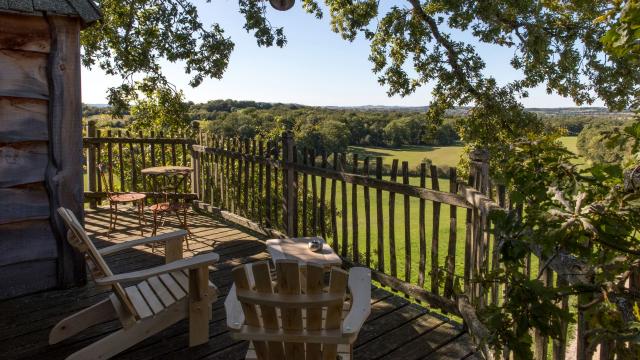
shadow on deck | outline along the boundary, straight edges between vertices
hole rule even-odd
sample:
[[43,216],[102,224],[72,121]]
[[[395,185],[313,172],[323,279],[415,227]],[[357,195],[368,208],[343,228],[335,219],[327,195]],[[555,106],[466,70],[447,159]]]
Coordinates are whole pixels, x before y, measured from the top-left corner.
[[[192,349],[188,347],[188,322],[183,321],[140,343],[119,355],[116,359],[243,359],[248,346],[247,342],[233,340],[226,328],[225,315],[223,303],[232,282],[230,270],[236,265],[269,258],[264,245],[259,236],[207,216],[191,213],[188,220],[195,238],[189,241],[190,252],[185,249],[185,257],[213,248],[222,259],[210,273],[210,278],[218,287],[221,293],[213,308],[213,319],[210,324],[210,342]],[[474,354],[469,336],[463,332],[460,325],[452,322],[383,289],[373,288],[372,293],[372,311],[354,347],[355,359],[480,359]],[[109,293],[90,282],[86,287],[44,292],[0,302],[0,359],[61,359],[117,329],[120,322],[113,321],[95,326],[59,344],[49,346],[47,342],[49,331],[59,320],[105,298]],[[122,215],[116,230],[107,238],[108,211],[100,210],[86,213],[86,227],[99,248],[140,236],[136,218],[130,214]],[[120,273],[164,264],[162,248],[138,247],[106,258],[113,271]],[[177,225],[177,220],[170,218],[160,232],[167,232]]]

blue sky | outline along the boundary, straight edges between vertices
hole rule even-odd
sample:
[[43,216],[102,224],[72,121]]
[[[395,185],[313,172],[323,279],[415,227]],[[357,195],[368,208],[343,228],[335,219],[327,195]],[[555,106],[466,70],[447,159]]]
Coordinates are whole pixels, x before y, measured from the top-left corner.
[[[299,1],[287,13],[268,8],[269,21],[275,26],[284,26],[288,41],[286,47],[258,48],[252,33],[248,34],[243,28],[243,18],[239,13],[237,0],[212,0],[210,4],[202,0],[196,0],[204,24],[219,23],[236,44],[223,80],[208,79],[196,89],[188,86],[188,77],[183,72],[183,66],[179,63],[163,63],[163,69],[171,82],[184,90],[187,99],[196,102],[202,102],[212,99],[254,100],[258,101],[341,106],[376,105],[420,106],[427,105],[430,99],[430,86],[423,87],[409,97],[388,97],[385,88],[377,84],[377,77],[371,70],[371,64],[368,60],[369,50],[368,42],[361,38],[351,43],[341,39],[339,35],[331,32],[327,13],[321,21],[303,11]],[[501,83],[518,78],[519,74],[509,65],[513,50],[478,43],[466,34],[456,34],[456,38],[474,43],[487,65],[486,74],[493,76]],[[83,103],[105,103],[106,88],[119,84],[118,78],[110,78],[98,69],[83,69]],[[531,89],[529,98],[523,99],[523,104],[528,107],[565,107],[576,106],[572,101],[554,94],[548,95],[543,87]],[[382,3],[388,6],[395,2],[405,7],[406,2],[386,0]],[[593,106],[601,106],[600,101]]]

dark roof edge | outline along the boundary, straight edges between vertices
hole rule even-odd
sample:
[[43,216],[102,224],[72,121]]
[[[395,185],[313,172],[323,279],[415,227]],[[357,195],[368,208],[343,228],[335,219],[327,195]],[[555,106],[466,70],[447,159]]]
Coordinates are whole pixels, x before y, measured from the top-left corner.
[[96,4],[91,0],[66,0],[76,11],[83,21],[84,25],[88,25],[98,20],[102,17],[102,13]]
[[0,0],[0,12],[4,12],[28,14],[36,15],[37,14],[46,14],[77,17],[81,20],[83,27],[87,26],[101,18],[102,14],[99,8],[93,0]]

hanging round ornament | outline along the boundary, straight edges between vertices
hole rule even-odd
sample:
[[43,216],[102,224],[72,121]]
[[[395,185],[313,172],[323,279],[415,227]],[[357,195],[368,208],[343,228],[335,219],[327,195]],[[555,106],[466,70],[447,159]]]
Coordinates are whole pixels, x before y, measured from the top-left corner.
[[284,11],[288,10],[294,6],[295,0],[269,0],[272,7],[280,11]]

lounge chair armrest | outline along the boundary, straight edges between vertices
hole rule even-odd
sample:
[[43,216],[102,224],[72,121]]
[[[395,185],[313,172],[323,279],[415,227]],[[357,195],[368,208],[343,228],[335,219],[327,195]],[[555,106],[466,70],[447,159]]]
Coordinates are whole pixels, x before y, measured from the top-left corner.
[[94,281],[99,285],[112,285],[110,284],[132,281],[138,281],[146,279],[150,277],[185,269],[192,269],[197,268],[215,263],[219,260],[219,255],[215,252],[195,256],[191,258],[178,260],[167,264],[148,269],[133,272],[125,273],[97,279]]
[[349,272],[348,286],[350,290],[352,299],[351,309],[344,319],[342,326],[342,330],[343,334],[357,334],[368,317],[371,310],[371,272],[368,268],[358,267],[352,267]]
[[149,244],[159,242],[164,242],[176,239],[185,238],[188,234],[188,232],[184,230],[179,230],[168,233],[162,234],[156,236],[144,238],[133,240],[103,248],[98,251],[103,256],[109,255],[131,248],[135,246]]
[[245,318],[242,306],[237,297],[236,287],[234,283],[226,298],[224,303],[228,328],[236,331],[241,329],[244,324]]

